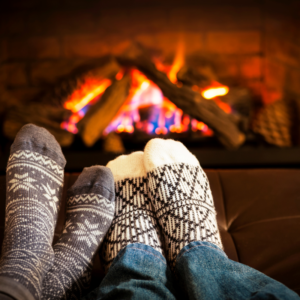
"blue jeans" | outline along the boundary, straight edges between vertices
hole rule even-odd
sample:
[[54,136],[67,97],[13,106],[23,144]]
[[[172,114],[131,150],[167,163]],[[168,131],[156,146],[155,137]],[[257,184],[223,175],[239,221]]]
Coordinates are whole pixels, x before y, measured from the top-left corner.
[[122,250],[119,253],[113,262],[106,276],[103,280],[98,288],[88,295],[85,299],[115,299],[149,299],[153,300],[172,299],[207,299],[211,300],[234,299],[300,299],[298,295],[282,284],[261,273],[260,272],[240,263],[235,262],[227,258],[226,254],[216,246],[208,242],[192,242],[181,250],[176,260],[176,266],[175,275],[172,274],[164,257],[158,252],[151,247],[143,244],[130,244]]

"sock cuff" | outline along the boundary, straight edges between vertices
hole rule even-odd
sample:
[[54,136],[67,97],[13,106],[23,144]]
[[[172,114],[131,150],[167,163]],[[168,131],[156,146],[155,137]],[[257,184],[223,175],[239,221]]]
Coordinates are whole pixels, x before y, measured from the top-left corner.
[[139,152],[134,152],[129,155],[122,155],[118,157],[114,160],[109,162],[107,166],[112,172],[114,179],[115,182],[121,181],[128,178],[146,177],[147,175],[146,170],[144,166],[144,153],[141,151],[137,151]]
[[165,140],[156,138],[149,141],[146,146],[144,152],[144,163],[146,171],[149,172],[153,171],[155,168],[166,165],[176,164],[183,163],[188,165],[195,166],[195,167],[200,166],[199,162],[195,156],[180,142],[172,140]]

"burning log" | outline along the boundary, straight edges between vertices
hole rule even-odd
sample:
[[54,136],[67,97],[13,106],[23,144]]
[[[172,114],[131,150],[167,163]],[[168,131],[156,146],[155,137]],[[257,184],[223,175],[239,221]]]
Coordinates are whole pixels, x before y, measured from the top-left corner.
[[99,101],[89,109],[87,113],[82,120],[78,123],[79,132],[84,142],[88,147],[93,146],[96,141],[100,138],[102,134],[105,129],[117,114],[123,104],[127,98],[129,92],[130,84],[131,80],[129,75],[125,75],[121,80],[117,80],[113,82],[111,86],[107,88],[107,89],[102,96],[100,101]]
[[[48,93],[39,100],[42,102],[49,104],[57,105],[63,107],[75,91],[80,91],[83,86],[88,84],[92,85],[104,79],[109,80],[113,80],[118,72],[120,71],[120,67],[114,58],[110,58],[106,63],[99,66],[91,66],[86,65],[83,69],[85,70],[79,70],[70,76],[65,80],[62,81],[57,85]],[[69,109],[68,107],[65,108]]]
[[239,131],[237,127],[227,114],[221,109],[218,106],[214,101],[207,100],[198,93],[186,86],[178,87],[169,80],[166,74],[156,69],[149,56],[147,56],[142,48],[135,45],[127,50],[124,54],[118,57],[118,61],[123,65],[134,66],[142,72],[160,88],[165,96],[184,112],[194,118],[207,124],[215,133],[222,144],[228,148],[237,148],[245,141],[245,135]]
[[191,87],[195,85],[201,87],[206,87],[210,85],[213,80],[216,80],[216,77],[210,67],[205,68],[205,72],[200,72],[196,69],[192,67],[184,66],[178,71],[177,76],[177,80],[187,86]]
[[230,88],[229,92],[225,95],[224,96],[220,96],[220,99],[224,102],[230,105],[230,107],[234,109],[233,110],[238,112],[240,114],[249,117],[251,113],[253,104],[252,103],[252,97],[248,89],[247,88],[239,87],[232,87],[234,88]]
[[18,106],[13,108],[8,111],[5,117],[3,125],[3,132],[6,137],[13,140],[18,132],[24,124],[32,123],[39,126],[46,128],[49,132],[53,134],[61,146],[68,146],[72,143],[74,138],[73,134],[64,130],[60,126],[61,122],[70,115],[70,112],[65,110],[62,108],[54,106],[37,103],[31,103],[30,105],[24,106]]

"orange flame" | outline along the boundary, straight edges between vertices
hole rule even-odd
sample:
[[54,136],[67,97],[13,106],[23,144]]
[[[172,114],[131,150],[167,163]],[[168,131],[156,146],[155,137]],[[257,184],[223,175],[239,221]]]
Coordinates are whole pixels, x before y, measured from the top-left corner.
[[[104,130],[103,134],[107,134],[112,131],[129,133],[133,133],[137,129],[152,134],[167,134],[168,132],[177,133],[187,132],[190,129],[195,132],[200,131],[208,136],[213,135],[213,132],[203,123],[191,118],[187,115],[183,114],[182,110],[176,107],[173,103],[163,96],[162,92],[158,86],[151,81],[142,73],[136,69],[131,69],[130,71],[132,82],[128,97],[119,111],[108,127]],[[76,125],[83,117],[85,113],[87,104],[91,104],[103,94],[107,87],[111,85],[111,80],[105,79],[98,81],[90,79],[77,91],[72,94],[65,104],[65,108],[71,110],[73,114],[68,121],[61,124],[62,128],[74,133],[78,132]],[[181,40],[178,45],[175,57],[172,66],[167,66],[158,61],[155,62],[157,68],[166,73],[170,81],[179,85],[177,81],[177,73],[184,64],[184,44]],[[229,105],[221,101],[217,96],[228,94],[228,87],[214,81],[212,85],[202,90],[198,86],[194,86],[193,89],[201,92],[204,98],[209,99],[213,99],[226,113],[230,113],[231,109]],[[118,81],[123,77],[125,70],[123,68],[115,77]]]
[[[133,133],[135,128],[146,132],[149,134],[166,134],[170,131],[176,133],[186,132],[189,128],[190,121],[190,117],[183,114],[182,110],[178,108],[170,101],[164,97],[158,86],[148,79],[144,74],[134,68],[130,73],[132,78],[132,84],[128,99],[126,101],[114,119],[106,129],[104,133],[107,134],[111,131]],[[148,118],[143,121],[139,111],[145,108],[150,112]]]
[[211,86],[204,89],[201,94],[206,99],[212,99],[218,96],[222,96],[226,95],[229,91],[229,89],[228,87],[217,82],[213,82]]
[[68,121],[61,123],[61,128],[73,133],[76,134],[78,131],[76,124],[82,119],[85,114],[82,110],[90,103],[92,103],[94,99],[102,95],[107,87],[111,85],[111,80],[107,79],[104,79],[100,81],[92,79],[87,79],[85,83],[81,87],[81,88],[75,91],[64,104],[65,108],[72,111],[73,113]]
[[184,64],[184,51],[185,53],[184,43],[180,40],[178,44],[178,45],[175,57],[171,68],[169,72],[168,71],[168,76],[170,80],[172,83],[176,83],[177,81],[177,74]]
[[75,91],[65,103],[64,106],[66,109],[70,110],[74,113],[78,112],[79,111],[88,104],[94,99],[99,96],[105,91],[107,87],[111,85],[111,80],[107,79],[103,79],[102,81],[88,80],[79,90]]

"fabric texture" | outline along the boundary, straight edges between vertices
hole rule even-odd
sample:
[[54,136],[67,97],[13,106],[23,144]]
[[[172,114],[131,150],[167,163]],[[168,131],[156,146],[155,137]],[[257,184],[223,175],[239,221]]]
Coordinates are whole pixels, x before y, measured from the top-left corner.
[[177,296],[176,281],[169,267],[168,267],[166,259],[157,251],[153,247],[143,244],[136,243],[132,244],[129,244],[119,252],[109,269],[107,274],[101,283],[99,288],[97,288],[84,298],[84,300],[93,300],[97,299],[101,300],[134,299],[138,300],[142,299],[157,300],[163,299],[168,300],[183,299]]
[[11,297],[8,295],[7,295],[0,293],[0,300],[16,300],[16,299]]
[[178,283],[181,287],[183,296],[182,299],[197,300],[201,299],[214,300],[237,299],[244,300],[248,299],[255,300],[295,300],[300,298],[296,293],[277,281],[254,269],[240,263],[230,260],[222,250],[212,243],[196,241],[189,244],[182,249],[176,259],[175,273],[178,279]]
[[98,287],[87,296],[84,300],[148,299],[153,300],[178,299],[201,300],[226,300],[230,299],[249,300],[300,300],[299,296],[282,284],[259,272],[245,265],[230,260],[222,250],[213,243],[197,241],[187,245],[182,249],[177,257],[175,265],[175,275],[169,267],[164,257],[150,246],[142,244],[130,244],[121,250],[113,262],[106,276]]
[[90,286],[92,267],[92,259],[111,224],[114,215],[115,207],[115,203],[114,180],[111,172],[107,167],[94,166],[89,168],[85,168],[69,191],[68,190],[67,213],[65,227],[61,236],[54,247],[55,258],[53,267],[47,274],[43,282],[42,295],[42,299],[80,299]]
[[165,241],[165,246],[167,259],[172,269],[174,269],[176,258],[182,248],[193,241],[208,241],[213,243],[222,248],[222,244],[216,219],[216,214],[213,200],[209,184],[207,177],[196,158],[190,153],[182,143],[171,140],[153,139],[146,145],[144,159],[145,167],[147,172],[150,195],[151,200],[161,227]]
[[108,163],[107,167],[111,169],[115,180],[116,200],[116,207],[114,220],[104,241],[101,253],[101,257],[105,265],[107,271],[110,265],[121,249],[132,243],[140,243],[148,245],[152,247],[161,253],[163,253],[160,232],[155,214],[148,195],[147,179],[143,161],[143,152],[136,152],[127,156],[123,155]]
[[18,299],[40,299],[42,282],[46,274],[53,265],[54,255],[52,244],[63,184],[65,160],[60,147],[53,136],[45,129],[30,124],[24,126],[17,135],[13,144],[8,162],[6,180],[7,178],[5,236],[2,248],[2,257],[0,263],[0,291]]

